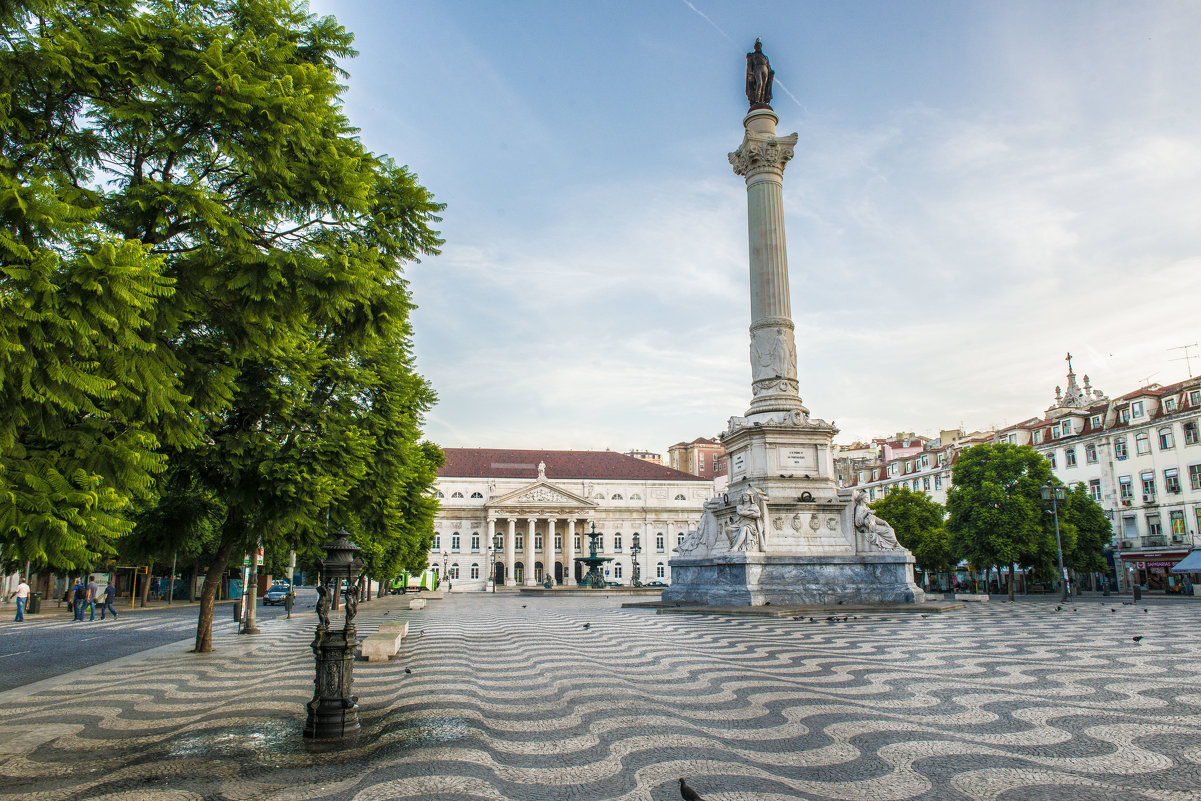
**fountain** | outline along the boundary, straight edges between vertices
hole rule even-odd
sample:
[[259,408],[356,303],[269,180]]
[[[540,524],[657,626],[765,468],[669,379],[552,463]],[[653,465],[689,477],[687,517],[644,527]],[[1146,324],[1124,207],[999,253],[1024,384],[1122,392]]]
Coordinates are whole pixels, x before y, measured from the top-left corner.
[[592,587],[598,589],[605,589],[606,583],[600,568],[605,563],[614,560],[609,557],[601,557],[597,555],[597,538],[603,535],[597,533],[595,529],[595,523],[592,523],[590,531],[585,534],[590,538],[590,555],[586,557],[576,557],[574,561],[582,563],[588,567],[588,572],[579,582],[579,587]]

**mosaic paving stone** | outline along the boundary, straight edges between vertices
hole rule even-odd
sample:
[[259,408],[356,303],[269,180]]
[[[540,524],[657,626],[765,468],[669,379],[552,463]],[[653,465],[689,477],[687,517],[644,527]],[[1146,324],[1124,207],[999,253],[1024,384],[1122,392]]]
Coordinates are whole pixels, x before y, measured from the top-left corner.
[[49,686],[0,694],[0,799],[329,799],[353,801],[468,799],[676,799],[681,775],[709,801],[819,799],[1015,801],[1050,798],[1180,801],[1201,799],[1201,639],[1195,635],[1201,606],[1183,603],[1150,608],[1081,602],[1073,612],[1038,603],[985,604],[942,615],[862,614],[846,622],[653,614],[653,610],[620,608],[620,599],[554,599],[482,594],[451,596],[413,612],[393,598],[360,606],[360,635],[371,633],[382,620],[410,620],[410,634],[396,660],[355,666],[364,732],[354,746],[323,752],[306,751],[300,733],[312,685],[312,614],[267,621],[256,638],[219,631],[214,654],[194,655],[181,644],[81,672]]

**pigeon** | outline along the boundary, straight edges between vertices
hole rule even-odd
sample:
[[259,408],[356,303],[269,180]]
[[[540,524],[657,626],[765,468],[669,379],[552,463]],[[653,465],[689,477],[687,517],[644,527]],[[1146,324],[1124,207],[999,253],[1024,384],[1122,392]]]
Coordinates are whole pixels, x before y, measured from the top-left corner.
[[1135,643],[1138,643],[1143,637],[1143,635],[1137,635],[1139,636],[1135,636],[1132,638]]
[[923,619],[924,618],[928,617],[928,614],[922,614],[920,615]]
[[1061,611],[1062,607],[1061,606],[1057,606],[1056,608],[1055,606],[1055,611]]
[[407,674],[411,674],[412,672],[412,670],[411,669],[406,667],[403,671]]
[[523,604],[522,607],[523,609],[527,608],[527,606]]
[[704,799],[692,788],[686,783],[685,779],[681,777],[679,780],[680,784],[680,793],[682,798],[686,801],[704,801]]
[[809,617],[808,622],[812,623],[815,622],[815,618],[813,617]]
[[1149,612],[1149,609],[1144,608],[1144,612],[1147,613]]
[[590,627],[590,623],[584,623],[583,626],[584,629],[589,629]]
[[1114,613],[1116,613],[1116,608],[1111,608],[1111,612]]

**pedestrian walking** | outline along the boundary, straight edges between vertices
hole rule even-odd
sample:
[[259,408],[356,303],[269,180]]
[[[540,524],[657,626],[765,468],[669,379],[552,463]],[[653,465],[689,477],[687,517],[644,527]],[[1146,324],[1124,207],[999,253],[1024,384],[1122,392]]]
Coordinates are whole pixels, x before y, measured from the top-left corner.
[[82,576],[77,578],[70,592],[70,599],[75,621],[83,621],[83,612],[86,596],[86,588]]
[[114,584],[110,582],[105,587],[103,593],[103,604],[101,608],[101,620],[105,620],[106,612],[111,613],[114,620],[118,618],[118,614],[113,605],[113,602],[116,596],[116,592]]
[[24,612],[30,593],[30,588],[26,581],[26,576],[20,576],[18,585],[14,591],[10,593],[9,600],[16,598],[16,609],[15,622],[23,622],[24,618]]
[[154,577],[151,582],[150,589],[151,599],[157,601],[159,599],[161,588],[160,580],[158,577]]
[[86,588],[86,602],[90,615],[89,622],[95,622],[96,603],[99,595],[99,587],[95,580],[95,576],[90,576]]

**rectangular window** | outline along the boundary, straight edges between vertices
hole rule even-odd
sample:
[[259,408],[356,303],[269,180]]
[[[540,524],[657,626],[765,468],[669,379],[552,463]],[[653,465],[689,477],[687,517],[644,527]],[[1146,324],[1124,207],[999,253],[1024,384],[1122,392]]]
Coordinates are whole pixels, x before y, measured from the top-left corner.
[[1120,409],[1118,413],[1119,421],[1122,423],[1128,423],[1130,419],[1130,412],[1129,407],[1125,407]]
[[1065,467],[1073,467],[1077,465],[1076,454],[1074,447],[1065,448],[1064,456],[1065,454]]
[[1097,451],[1095,443],[1089,443],[1085,445],[1085,450],[1086,463],[1093,464],[1097,462]]
[[1090,420],[1090,424],[1093,429],[1100,429],[1102,426],[1102,415],[1093,415]]
[[618,533],[614,535],[614,552],[618,553],[622,552],[622,535]]
[[1120,499],[1128,505],[1133,499],[1132,476],[1119,476]]
[[662,563],[658,563],[656,567],[656,578],[661,579],[665,578],[665,567]]
[[1144,411],[1144,405],[1142,400],[1131,403],[1131,418],[1142,418]]
[[515,549],[519,551],[524,551],[524,533],[515,533]]
[[1171,426],[1166,426],[1158,429],[1159,447],[1160,450],[1169,450],[1174,448],[1174,434]]
[[581,548],[581,535],[578,534],[574,536],[574,540],[573,547],[576,552],[580,552]]
[[1172,413],[1176,411],[1176,400],[1173,398],[1168,398],[1164,400],[1164,409],[1165,413]]
[[1061,422],[1061,436],[1069,436],[1073,434],[1073,426],[1071,420],[1066,420]]
[[535,532],[534,539],[534,548],[537,552],[543,550],[544,537],[542,533]]
[[556,553],[562,551],[562,534],[556,534],[554,538],[554,545]]
[[1190,465],[1188,469],[1191,489],[1196,490],[1201,490],[1201,465]]
[[432,545],[432,551],[441,551],[440,534],[435,534]]
[[875,489],[873,488],[869,488],[869,500],[874,500],[875,498]]
[[1048,454],[1047,453],[1046,457],[1050,463],[1051,469],[1056,471],[1057,467],[1056,456],[1054,452],[1052,452]]
[[942,483],[941,476],[937,475],[934,478],[934,488],[937,490],[941,489]]
[[1185,445],[1196,445],[1201,439],[1198,428],[1198,421],[1193,421],[1185,422],[1183,425]]
[[1091,497],[1094,501],[1099,503],[1101,500],[1101,484],[1100,479],[1090,479],[1089,484],[1089,492]]
[[471,545],[472,551],[478,552],[480,548],[480,536],[477,532],[473,532],[471,536]]
[[1114,448],[1115,458],[1119,460],[1124,460],[1128,457],[1126,438],[1125,436],[1115,437],[1114,444]]
[[1149,514],[1147,517],[1148,536],[1153,538],[1161,536],[1162,532],[1159,514]]
[[1154,472],[1145,472],[1141,474],[1144,501],[1149,501],[1154,499],[1156,492]]
[[1165,491],[1170,494],[1181,494],[1181,486],[1179,480],[1177,468],[1169,468],[1164,470],[1165,484]]
[[1196,407],[1201,406],[1201,389],[1189,391],[1189,402],[1191,406]]
[[1149,440],[1149,436],[1145,431],[1136,435],[1136,450],[1137,454],[1142,455],[1149,454],[1151,450]]
[[665,537],[663,533],[656,533],[656,550],[660,553],[664,552],[665,548]]
[[615,564],[613,569],[614,571],[614,578],[618,579],[622,578],[622,564]]
[[1035,443],[1038,444],[1042,443],[1043,439],[1043,432],[1044,431],[1040,430],[1035,433]]
[[460,546],[461,538],[459,534],[453,534],[451,542],[451,550],[455,552],[460,551]]
[[1170,512],[1171,531],[1175,539],[1182,538],[1186,532],[1185,529],[1184,514],[1183,510],[1179,510]]
[[923,478],[923,491],[929,492],[931,488],[931,480],[928,476]]
[[501,551],[503,548],[503,535],[498,533],[494,536],[493,547],[494,551]]

